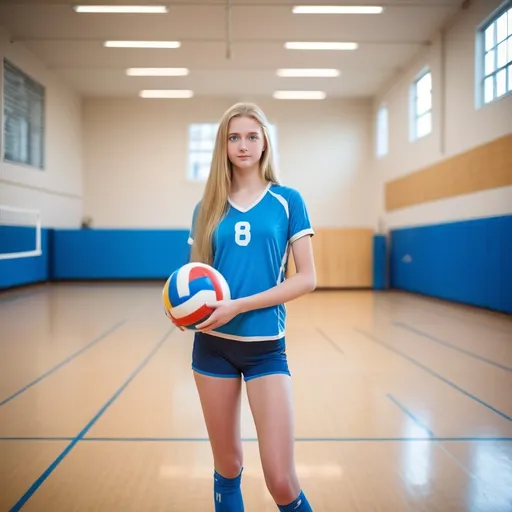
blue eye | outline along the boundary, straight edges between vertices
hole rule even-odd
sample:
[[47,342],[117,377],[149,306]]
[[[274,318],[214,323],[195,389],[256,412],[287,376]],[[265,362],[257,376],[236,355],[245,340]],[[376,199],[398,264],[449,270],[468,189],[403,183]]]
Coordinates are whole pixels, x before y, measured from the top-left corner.
[[[259,139],[259,137],[256,133],[256,135],[253,134],[253,135],[248,136],[249,140],[253,141]],[[239,137],[235,135],[230,135],[228,139],[230,141],[234,141],[239,140]]]

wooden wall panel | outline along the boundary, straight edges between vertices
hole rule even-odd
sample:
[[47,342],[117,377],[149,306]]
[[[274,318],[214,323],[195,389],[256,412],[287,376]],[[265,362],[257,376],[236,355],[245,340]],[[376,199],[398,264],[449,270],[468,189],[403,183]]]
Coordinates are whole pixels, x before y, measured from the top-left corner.
[[[373,230],[369,228],[322,228],[315,230],[316,234],[313,238],[313,246],[317,276],[317,288],[368,288],[373,286]],[[288,276],[293,275],[295,268],[292,252],[290,254]]]
[[388,211],[444,198],[512,185],[512,135],[508,135],[491,142],[445,160],[434,165],[387,183],[385,187],[386,207]]

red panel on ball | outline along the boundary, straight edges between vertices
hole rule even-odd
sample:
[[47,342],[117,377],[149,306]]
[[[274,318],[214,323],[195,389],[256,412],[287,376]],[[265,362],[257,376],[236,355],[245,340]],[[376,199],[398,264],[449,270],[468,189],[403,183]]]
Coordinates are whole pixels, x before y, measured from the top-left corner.
[[209,269],[206,268],[201,266],[193,266],[190,270],[189,277],[189,281],[202,277],[210,277],[210,274]]
[[[204,318],[212,313],[213,309],[203,304],[200,308],[189,315],[180,318],[175,320],[181,325],[184,326],[193,325],[199,322]],[[172,315],[172,310],[171,313]]]
[[217,275],[208,268],[196,266],[191,269],[189,277],[190,281],[197,278],[202,277],[206,277],[210,278],[214,288],[216,295],[217,300],[223,300],[223,292],[221,284],[218,279]]

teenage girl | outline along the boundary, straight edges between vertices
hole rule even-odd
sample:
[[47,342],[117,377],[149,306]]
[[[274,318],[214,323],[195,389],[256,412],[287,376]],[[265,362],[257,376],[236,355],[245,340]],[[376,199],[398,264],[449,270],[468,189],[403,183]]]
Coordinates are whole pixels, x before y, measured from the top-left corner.
[[[317,285],[311,241],[313,231],[306,207],[300,194],[294,189],[280,185],[276,177],[267,122],[263,113],[256,105],[243,103],[232,106],[222,117],[217,134],[210,173],[202,199],[194,210],[189,241],[191,245],[191,260],[210,264],[226,278],[231,291],[231,299],[207,305],[216,308],[211,316],[197,328],[193,344],[192,367],[214,458],[214,499],[216,512],[243,512],[244,508],[240,485],[243,467],[243,458],[240,428],[241,374],[246,382],[248,399],[256,427],[263,470],[267,487],[281,512],[312,512],[311,507],[301,488],[295,469],[294,454],[294,430],[291,380],[285,348],[285,303],[313,291]],[[297,272],[285,281],[286,261],[291,248]]]

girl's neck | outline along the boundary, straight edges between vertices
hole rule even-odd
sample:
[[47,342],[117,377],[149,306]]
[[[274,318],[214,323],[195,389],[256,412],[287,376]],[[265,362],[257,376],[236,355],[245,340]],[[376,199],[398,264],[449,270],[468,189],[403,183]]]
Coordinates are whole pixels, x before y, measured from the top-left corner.
[[231,190],[232,193],[242,190],[246,190],[248,191],[260,189],[268,184],[260,174],[259,169],[253,170],[248,170],[240,171],[233,169],[232,175]]

